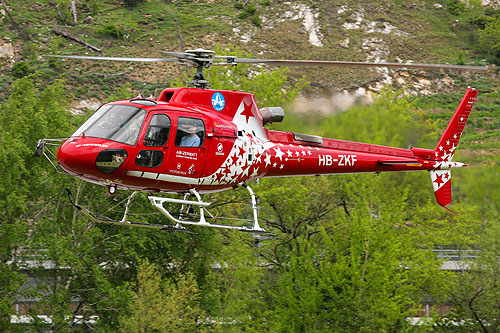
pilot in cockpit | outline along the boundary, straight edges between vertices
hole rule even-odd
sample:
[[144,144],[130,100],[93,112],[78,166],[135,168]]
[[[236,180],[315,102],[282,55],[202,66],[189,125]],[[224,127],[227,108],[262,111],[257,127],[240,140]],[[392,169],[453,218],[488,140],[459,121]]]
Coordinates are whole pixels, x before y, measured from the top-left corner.
[[180,147],[199,147],[200,145],[200,139],[198,135],[196,134],[197,130],[196,126],[190,126],[188,130],[186,135],[183,136],[180,142]]

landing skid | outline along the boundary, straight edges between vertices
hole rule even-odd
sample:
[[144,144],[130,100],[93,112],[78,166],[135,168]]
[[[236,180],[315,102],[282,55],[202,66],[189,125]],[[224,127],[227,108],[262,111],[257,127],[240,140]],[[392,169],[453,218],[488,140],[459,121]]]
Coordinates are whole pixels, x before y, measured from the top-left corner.
[[[202,201],[200,194],[194,189],[189,190],[189,193],[185,194],[183,199],[165,197],[149,196],[148,198],[153,206],[155,207],[163,214],[176,224],[172,225],[142,223],[132,222],[128,221],[128,215],[133,199],[140,192],[134,192],[129,196],[125,207],[125,211],[121,220],[115,220],[97,217],[84,207],[77,205],[73,200],[72,194],[69,188],[66,189],[71,204],[89,218],[97,223],[136,227],[174,231],[191,232],[183,226],[186,225],[192,225],[215,228],[235,230],[254,233],[267,233],[264,229],[259,226],[258,219],[258,213],[255,195],[252,189],[244,183],[239,184],[249,191],[251,198],[253,217],[251,221],[251,226],[241,226],[211,223],[207,222],[206,213],[209,219],[217,219],[207,209],[210,203]],[[165,207],[163,203],[167,203],[180,205],[180,209],[178,213],[174,213]],[[189,195],[195,196],[196,200],[188,200]]]
[[[210,203],[202,201],[201,197],[197,191],[193,189],[188,190],[196,199],[196,201],[187,199],[188,194],[184,196],[184,199],[178,199],[163,197],[150,196],[148,197],[153,206],[155,207],[167,217],[175,223],[185,225],[193,225],[216,228],[242,231],[256,233],[265,233],[266,231],[259,226],[258,219],[257,206],[254,192],[246,183],[239,184],[249,191],[251,197],[253,217],[251,227],[222,224],[208,223],[205,217],[206,212],[211,218],[216,219],[206,208],[210,205]],[[173,203],[182,205],[178,219],[171,211],[165,208],[164,203]],[[198,210],[197,221],[189,220],[189,216],[194,216],[194,214],[189,214],[196,209]]]
[[132,222],[128,221],[128,215],[129,209],[133,199],[139,192],[133,192],[128,198],[123,218],[120,220],[114,220],[110,219],[100,218],[91,213],[89,210],[74,203],[72,196],[71,190],[68,188],[66,188],[67,193],[70,201],[73,206],[79,210],[86,216],[95,222],[103,224],[108,224],[124,226],[136,227],[143,228],[156,229],[168,231],[176,231],[192,233],[191,231],[180,225],[171,225],[155,224]]

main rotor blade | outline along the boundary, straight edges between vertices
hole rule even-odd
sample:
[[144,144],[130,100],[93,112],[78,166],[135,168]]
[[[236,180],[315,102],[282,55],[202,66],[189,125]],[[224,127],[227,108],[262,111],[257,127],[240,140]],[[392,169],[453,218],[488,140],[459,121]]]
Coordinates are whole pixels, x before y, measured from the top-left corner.
[[228,59],[228,63],[234,62],[235,63],[245,63],[249,64],[258,63],[280,66],[302,65],[321,66],[335,66],[358,67],[381,67],[404,68],[419,68],[464,70],[483,71],[487,71],[491,68],[487,66],[467,66],[459,65],[437,64],[407,63],[389,63],[367,62],[357,62],[335,61],[296,60],[261,59],[242,58],[236,58]]
[[157,52],[165,54],[178,58],[185,58],[189,56],[192,56],[192,54],[184,52],[174,52],[158,50]]
[[111,57],[89,56],[82,56],[60,55],[42,55],[45,57],[65,58],[70,59],[80,59],[97,60],[120,61],[146,62],[180,62],[178,58],[142,58],[120,57]]

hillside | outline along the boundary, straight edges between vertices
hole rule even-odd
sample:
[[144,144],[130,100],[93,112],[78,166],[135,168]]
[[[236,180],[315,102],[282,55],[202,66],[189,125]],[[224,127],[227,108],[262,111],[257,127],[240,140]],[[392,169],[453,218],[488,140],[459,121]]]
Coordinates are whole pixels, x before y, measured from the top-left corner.
[[[29,63],[31,70],[47,68],[47,60],[38,58],[43,54],[84,54],[108,56],[159,56],[158,50],[179,51],[201,47],[211,49],[221,46],[238,48],[254,55],[270,58],[307,59],[328,60],[451,63],[481,63],[482,56],[473,50],[474,46],[472,33],[459,25],[457,17],[450,14],[445,5],[427,1],[332,2],[328,1],[305,2],[265,1],[251,1],[245,6],[241,2],[225,1],[137,1],[137,5],[126,7],[125,2],[91,0],[77,4],[77,25],[68,8],[69,0],[59,2],[59,7],[50,1],[7,1],[12,18],[17,22],[17,30],[5,13],[1,19],[5,44],[13,44],[14,56],[2,61],[3,69],[10,69],[12,64],[21,60]],[[393,82],[402,84],[416,82],[414,90],[422,93],[449,86],[458,78],[453,73],[411,72],[411,79],[405,79],[406,74],[384,70],[357,70],[349,68],[332,69],[316,68],[293,68],[290,77],[297,77],[305,75],[313,87],[339,90],[364,86],[376,88],[385,83]],[[97,72],[116,74],[129,70],[124,80],[155,84],[166,84],[180,75],[175,65],[99,64],[79,63],[70,65],[73,71],[72,76],[79,74],[91,82],[88,77]],[[99,48],[101,53],[59,35],[57,31],[65,32]],[[457,76],[469,80],[473,73]],[[425,79],[432,81],[440,79],[439,83],[428,83]]]

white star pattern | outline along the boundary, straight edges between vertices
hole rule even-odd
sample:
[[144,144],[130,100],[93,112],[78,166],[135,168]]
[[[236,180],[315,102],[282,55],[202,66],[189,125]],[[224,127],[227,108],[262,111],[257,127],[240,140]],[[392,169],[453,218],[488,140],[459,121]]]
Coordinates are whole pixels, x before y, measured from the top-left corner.
[[285,154],[278,148],[280,147],[278,147],[274,149],[276,153],[276,158],[279,158],[281,162],[282,158],[282,156]]
[[253,172],[250,177],[252,178],[258,175],[258,172],[259,168],[255,168]]
[[248,176],[249,168],[245,168],[242,173],[243,176]]
[[266,155],[266,159],[265,157],[264,161],[266,164],[266,168],[267,166],[267,165],[271,164],[270,158],[271,160],[271,155],[267,154]]
[[313,147],[286,143],[274,143],[267,138],[268,132],[264,130],[253,112],[254,116],[251,116],[247,113],[249,102],[248,98],[245,105],[243,99],[233,118],[233,124],[237,126],[238,135],[235,139],[233,145],[227,154],[224,162],[209,176],[196,179],[198,184],[223,185],[231,185],[250,179],[254,179],[268,172],[270,168],[282,170],[287,168],[288,164],[282,162],[297,164],[305,160],[303,157],[312,156],[311,149],[321,150],[317,147]]
[[[245,105],[243,99],[233,119],[233,123],[237,126],[238,132],[243,134],[238,135],[226,159],[218,169],[214,173],[209,176],[199,179],[199,183],[203,184],[205,182],[212,184],[230,184],[240,182],[250,178],[254,178],[259,176],[259,172],[265,172],[263,166],[264,162],[266,167],[271,165],[273,155],[270,150],[277,147],[274,143],[268,140],[267,134],[255,117],[249,117],[242,114],[245,110]],[[276,151],[276,156],[283,156],[285,153]],[[248,158],[252,155],[254,156],[253,161]],[[265,153],[265,159],[262,163],[262,158]],[[246,106],[248,106],[248,99]]]

